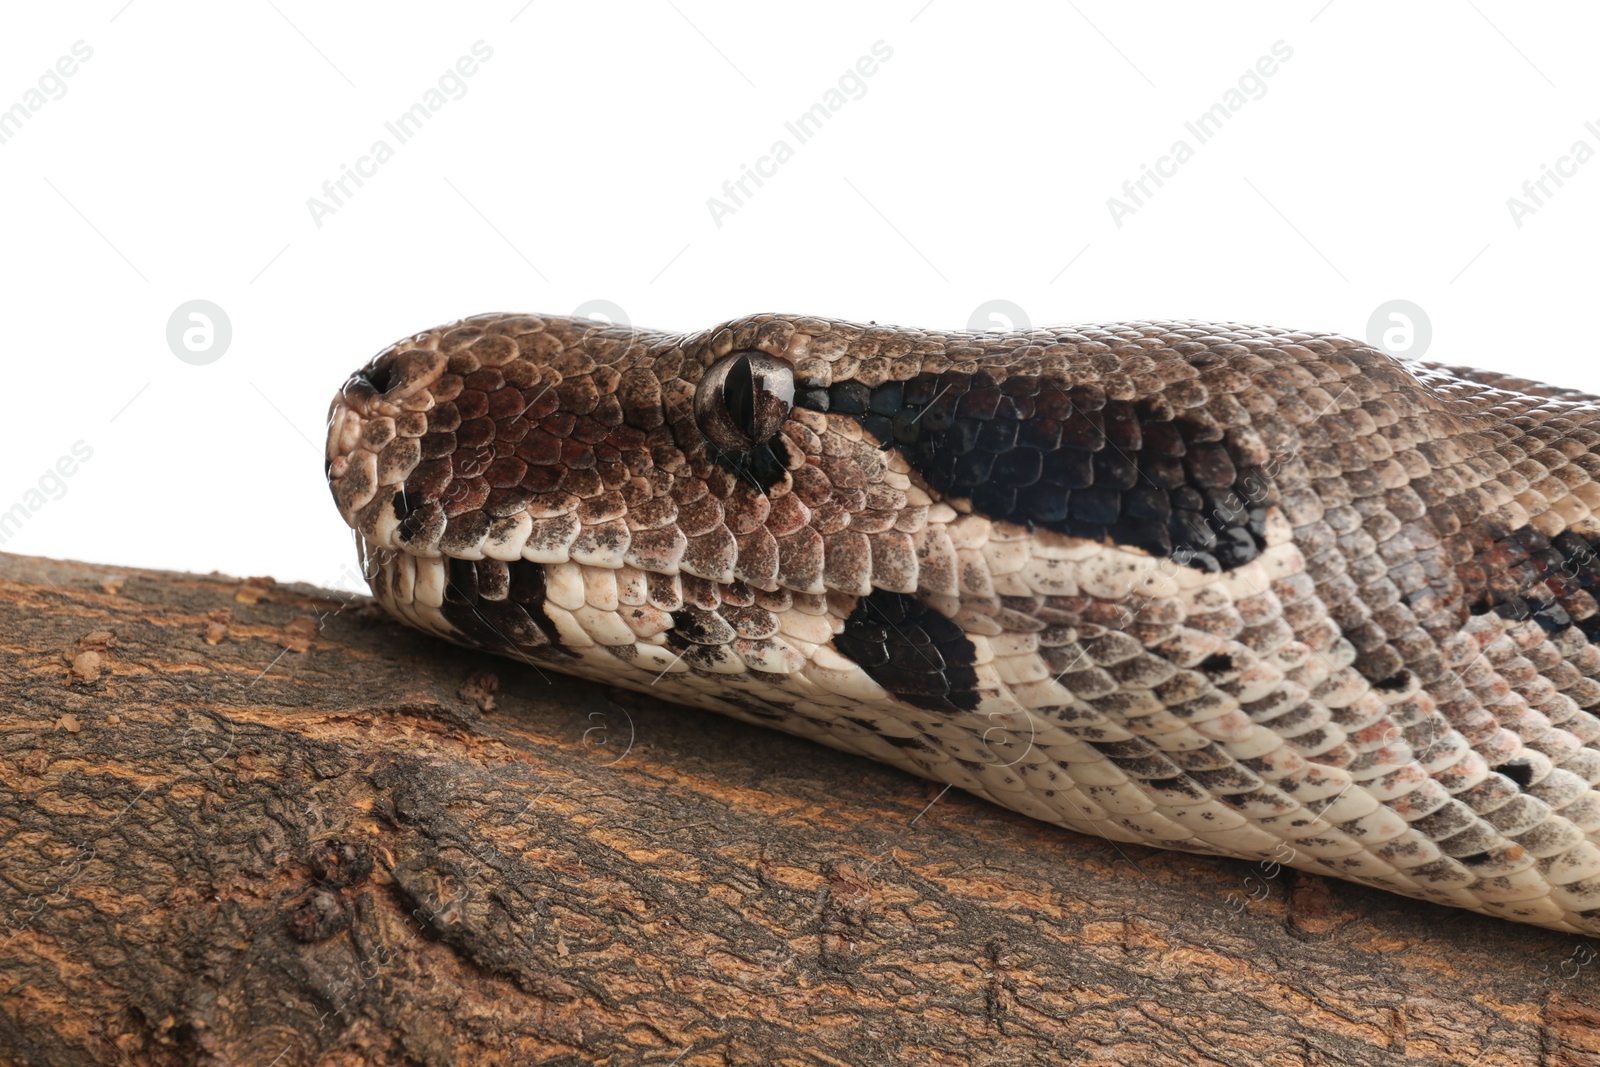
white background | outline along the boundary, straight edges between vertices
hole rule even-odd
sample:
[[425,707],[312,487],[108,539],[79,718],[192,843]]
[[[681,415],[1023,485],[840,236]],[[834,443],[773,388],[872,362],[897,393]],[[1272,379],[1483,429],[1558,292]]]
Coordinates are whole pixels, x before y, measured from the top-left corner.
[[[323,485],[321,443],[327,402],[349,371],[396,337],[482,310],[568,313],[589,300],[611,301],[636,325],[689,330],[762,309],[945,328],[962,326],[985,300],[1011,300],[1035,324],[1185,316],[1365,334],[1373,310],[1390,299],[1413,300],[1432,320],[1430,359],[1485,366],[1600,390],[1591,323],[1600,160],[1581,167],[1518,227],[1506,202],[1600,126],[1593,47],[1600,13],[1578,4],[1309,2],[988,4],[945,0],[773,7],[670,0],[581,7],[540,0],[453,5],[109,1],[13,9],[0,42],[0,110],[19,102],[78,40],[94,52],[0,147],[5,406],[0,425],[0,510],[45,501],[1,547],[7,551],[353,586],[352,545]],[[180,362],[165,339],[169,315],[192,298],[216,302],[232,322],[231,346],[208,366]],[[481,40],[494,54],[407,144],[384,131]],[[893,53],[810,141],[799,145],[783,126],[821,100],[878,40]],[[1281,40],[1293,54],[1206,144],[1185,130]],[[1195,156],[1118,227],[1106,203],[1182,137]],[[395,155],[318,226],[306,202],[383,137]],[[783,138],[795,155],[718,226],[706,202]],[[78,440],[94,451],[58,493],[28,495]]]

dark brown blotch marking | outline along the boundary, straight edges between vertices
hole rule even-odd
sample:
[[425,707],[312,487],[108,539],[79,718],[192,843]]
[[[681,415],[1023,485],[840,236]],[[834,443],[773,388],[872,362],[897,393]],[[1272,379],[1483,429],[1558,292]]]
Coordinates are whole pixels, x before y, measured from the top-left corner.
[[852,416],[885,447],[897,448],[934,491],[971,500],[974,509],[991,518],[1038,526],[1090,540],[1133,547],[1207,571],[1228,570],[1253,560],[1265,546],[1266,507],[1273,491],[1264,471],[1238,464],[1226,441],[1208,421],[1172,416],[1163,404],[1106,399],[1102,389],[1028,378],[996,383],[988,373],[925,373],[872,388],[850,380],[829,387],[803,386],[796,392],[795,405]]
[[568,657],[573,653],[561,647],[554,621],[545,613],[545,572],[543,564],[522,560],[509,561],[473,560],[447,559],[447,583],[441,613],[449,624],[475,646],[519,658],[555,652]]
[[1491,768],[1496,772],[1506,777],[1518,785],[1521,789],[1525,789],[1532,783],[1533,765],[1529,760],[1518,758]]
[[895,697],[922,709],[951,711],[976,709],[980,698],[974,665],[976,653],[971,641],[957,624],[913,597],[903,594],[878,590],[858,600],[841,633],[833,639],[835,650],[854,662]]

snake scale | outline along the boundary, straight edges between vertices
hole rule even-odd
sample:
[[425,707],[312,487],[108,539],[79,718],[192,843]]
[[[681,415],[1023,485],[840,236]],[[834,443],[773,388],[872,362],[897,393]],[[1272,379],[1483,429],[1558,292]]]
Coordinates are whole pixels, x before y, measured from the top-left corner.
[[681,335],[551,316],[493,314],[430,329],[388,347],[347,380],[330,408],[326,474],[377,601],[404,623],[468,646],[774,727],[950,784],[1032,817],[1121,842],[1273,862],[1555,930],[1600,934],[1600,438],[1600,397],[1480,371],[1400,360],[1338,335],[1187,321],[1067,326],[1007,333],[942,332],[764,313]]

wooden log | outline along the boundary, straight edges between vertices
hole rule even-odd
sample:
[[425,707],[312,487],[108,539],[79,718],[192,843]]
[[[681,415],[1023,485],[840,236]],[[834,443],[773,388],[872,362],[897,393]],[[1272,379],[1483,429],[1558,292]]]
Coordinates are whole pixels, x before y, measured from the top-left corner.
[[0,1061],[33,1064],[726,1064],[1570,1065],[1600,1063],[1600,961],[1594,943],[1269,867],[1121,845],[1052,828],[869,762],[761,729],[460,650],[399,627],[364,600],[302,586],[0,555]]

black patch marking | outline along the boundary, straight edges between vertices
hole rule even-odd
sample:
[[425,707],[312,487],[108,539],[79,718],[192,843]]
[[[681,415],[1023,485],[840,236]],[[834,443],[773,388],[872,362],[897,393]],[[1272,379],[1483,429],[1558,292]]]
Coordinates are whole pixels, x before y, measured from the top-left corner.
[[775,437],[746,451],[724,450],[707,439],[706,446],[719,464],[763,494],[785,477],[790,464],[789,451],[780,438]]
[[685,650],[697,646],[725,646],[736,639],[738,633],[718,613],[691,607],[685,607],[671,614],[675,626],[665,635],[669,647]]
[[801,407],[826,413],[829,409],[829,394],[827,388],[819,383],[812,382],[808,383],[797,383],[794,403],[794,407]]
[[904,594],[876,590],[867,597],[860,598],[833,644],[837,651],[860,666],[871,677],[894,696],[917,707],[937,711],[975,710],[979,702],[974,646],[960,627],[937,611]]
[[1459,857],[1459,862],[1469,866],[1478,866],[1490,861],[1491,857],[1490,853],[1486,852],[1479,852],[1468,856]]
[[1226,673],[1234,670],[1235,666],[1232,655],[1224,653],[1215,653],[1208,656],[1198,664],[1200,670],[1210,673]]
[[1412,677],[1409,671],[1403,670],[1395,674],[1372,683],[1374,689],[1383,691],[1394,692],[1405,689],[1409,684]]
[[402,489],[396,491],[392,503],[392,508],[397,520],[403,525],[416,509],[410,503],[407,493]]
[[1547,632],[1556,633],[1577,626],[1592,642],[1600,640],[1600,613],[1595,612],[1594,599],[1600,598],[1600,539],[1592,540],[1569,530],[1551,538],[1529,525],[1497,538],[1482,530],[1473,561],[1456,569],[1467,595],[1471,615],[1495,614],[1512,621],[1533,621]]
[[1533,772],[1533,766],[1531,762],[1525,759],[1517,758],[1492,768],[1496,772],[1503,775],[1511,780],[1524,790],[1531,784]]
[[870,720],[845,716],[845,720],[863,728],[877,737],[881,740],[897,747],[909,749],[926,749],[927,747],[921,735],[907,737],[882,733],[877,723]]
[[1271,496],[1270,478],[1260,469],[1239,466],[1217,430],[1186,418],[1168,419],[1150,403],[1106,400],[1101,391],[1032,378],[1014,378],[998,383],[984,371],[976,373],[926,373],[871,389],[856,380],[837,383],[825,392],[812,385],[797,390],[795,405],[852,416],[886,447],[896,447],[932,488],[944,495],[970,498],[974,509],[991,518],[1035,525],[1073,536],[1137,548],[1210,572],[1235,568],[1257,557],[1265,545],[1266,508]]
[[[447,582],[440,614],[458,631],[477,646],[518,657],[554,651],[569,656],[574,654],[561,647],[555,624],[544,611],[546,586],[544,565],[522,559],[503,564],[492,560],[472,561],[449,558],[447,562]],[[509,582],[504,580],[498,569],[502,566],[508,570]],[[491,600],[485,593],[498,597]]]

